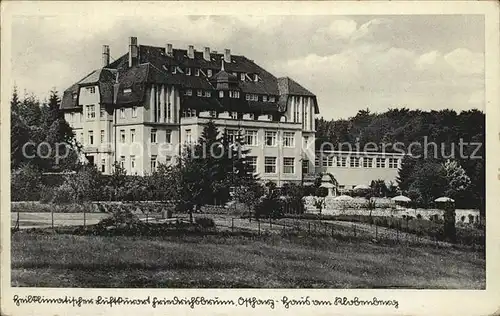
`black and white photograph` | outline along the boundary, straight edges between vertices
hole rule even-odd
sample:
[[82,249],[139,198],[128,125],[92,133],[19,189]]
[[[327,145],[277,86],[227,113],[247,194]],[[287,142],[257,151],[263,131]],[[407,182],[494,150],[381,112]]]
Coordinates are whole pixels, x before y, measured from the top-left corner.
[[[216,13],[217,2],[211,10],[187,10],[176,15],[155,2],[156,13],[140,14],[140,3],[120,3],[137,11],[117,14],[119,6],[103,2],[111,10],[95,14],[100,2],[75,2],[76,13],[11,14],[9,21],[9,75],[2,80],[2,128],[5,156],[2,166],[9,195],[2,194],[2,222],[2,249],[9,250],[8,285],[10,292],[36,288],[39,298],[19,294],[8,296],[9,304],[70,303],[43,297],[44,289],[76,289],[213,289],[211,305],[245,306],[256,312],[255,305],[288,309],[296,305],[321,305],[325,314],[328,307],[355,306],[393,312],[402,304],[388,295],[331,295],[330,300],[314,301],[311,290],[480,290],[487,290],[487,224],[494,219],[495,185],[499,168],[497,157],[487,157],[493,168],[487,167],[486,152],[498,148],[498,120],[488,126],[496,137],[487,147],[487,113],[497,104],[487,100],[488,72],[499,70],[487,67],[488,28],[485,13],[419,14],[351,10],[349,14],[337,14],[333,10],[306,14],[260,10],[239,4],[239,14]],[[163,305],[204,305],[205,298],[137,294],[138,299],[107,294],[88,304],[150,305],[158,310]],[[217,297],[215,289],[275,289],[296,289],[295,298],[258,296]],[[498,239],[489,245],[498,248]]]

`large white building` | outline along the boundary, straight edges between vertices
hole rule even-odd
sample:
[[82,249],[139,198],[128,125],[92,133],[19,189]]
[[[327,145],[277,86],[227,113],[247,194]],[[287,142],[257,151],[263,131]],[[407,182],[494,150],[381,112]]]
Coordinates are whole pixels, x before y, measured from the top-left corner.
[[187,50],[175,49],[169,43],[162,47],[139,45],[135,36],[129,39],[129,51],[111,64],[109,46],[103,46],[102,68],[95,70],[64,92],[61,108],[84,149],[87,160],[95,164],[105,173],[109,173],[114,161],[118,162],[131,174],[145,175],[152,172],[159,163],[170,163],[173,157],[178,156],[182,144],[197,141],[208,120],[213,120],[219,130],[232,134],[242,133],[256,172],[264,180],[274,180],[280,185],[285,181],[301,181],[304,175],[314,175],[315,115],[319,112],[316,96],[289,77],[277,78],[244,56],[234,55],[226,48],[222,54],[212,51],[206,46],[203,51],[197,51],[190,45]]
[[[368,184],[374,179],[394,180],[397,172],[391,156],[373,153],[350,153],[344,160],[345,152],[332,153],[333,160],[319,161],[315,152],[315,115],[320,112],[315,95],[295,81],[288,77],[278,78],[244,56],[232,55],[228,48],[221,54],[206,48],[197,52],[192,45],[186,50],[173,48],[171,44],[160,47],[139,45],[136,37],[130,37],[128,52],[111,63],[109,46],[103,46],[102,67],[93,71],[64,92],[61,107],[81,144],[88,161],[98,166],[103,173],[110,173],[114,161],[119,162],[129,174],[145,175],[150,173],[161,163],[173,163],[173,158],[179,155],[183,144],[197,141],[208,121],[213,120],[220,132],[226,131],[230,135],[241,133],[244,137],[254,169],[261,179],[274,181],[279,185],[288,181],[301,182],[313,180],[318,172],[333,173],[341,185],[347,188],[360,184]],[[376,159],[370,165],[367,159],[356,162],[362,156]]]

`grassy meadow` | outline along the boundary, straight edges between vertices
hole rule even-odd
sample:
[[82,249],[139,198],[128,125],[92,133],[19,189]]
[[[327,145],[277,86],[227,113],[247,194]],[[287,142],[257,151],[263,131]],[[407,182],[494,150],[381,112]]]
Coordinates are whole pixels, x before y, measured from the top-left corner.
[[200,236],[128,237],[80,236],[61,234],[37,234],[20,231],[12,235],[12,286],[68,287],[209,288],[397,288],[456,289],[483,289],[485,285],[485,263],[484,254],[477,252],[429,246],[382,245],[364,241],[341,240],[332,238],[285,238],[278,235],[251,237],[220,235]]

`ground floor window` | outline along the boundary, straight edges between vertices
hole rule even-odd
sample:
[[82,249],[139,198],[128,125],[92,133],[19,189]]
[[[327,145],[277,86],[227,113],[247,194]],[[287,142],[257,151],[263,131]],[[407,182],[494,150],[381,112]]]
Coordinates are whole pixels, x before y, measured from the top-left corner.
[[292,157],[284,157],[283,160],[283,173],[287,174],[291,174],[295,173],[294,168],[294,158]]
[[276,157],[265,157],[265,173],[276,173]]

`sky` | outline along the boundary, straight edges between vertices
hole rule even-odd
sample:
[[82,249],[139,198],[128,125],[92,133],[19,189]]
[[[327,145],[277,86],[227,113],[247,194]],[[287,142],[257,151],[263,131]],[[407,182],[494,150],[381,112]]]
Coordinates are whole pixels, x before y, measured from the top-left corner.
[[139,44],[163,46],[170,42],[177,48],[185,49],[192,44],[197,51],[207,46],[220,52],[229,47],[233,54],[244,55],[277,76],[289,76],[317,95],[321,116],[327,119],[347,118],[366,108],[373,112],[382,112],[390,108],[406,107],[411,109],[434,110],[449,108],[459,111],[476,108],[484,111],[484,48],[485,44],[484,17],[480,15],[356,15],[350,16],[328,15],[273,15],[249,16],[241,15],[201,16],[180,15],[170,16],[120,16],[96,17],[88,13],[79,15],[24,16],[15,18],[12,23],[12,85],[17,85],[19,90],[33,93],[43,100],[53,87],[61,92],[93,70],[100,67],[102,44],[110,45],[111,57],[116,59],[128,50],[128,37],[137,36]]

